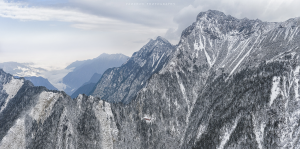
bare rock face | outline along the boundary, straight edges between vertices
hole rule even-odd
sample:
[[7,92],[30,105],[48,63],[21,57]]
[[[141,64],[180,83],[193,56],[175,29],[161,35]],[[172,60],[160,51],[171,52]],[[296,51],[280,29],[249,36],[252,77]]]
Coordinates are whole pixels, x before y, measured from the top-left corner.
[[[287,94],[298,94],[298,78],[299,36],[299,18],[291,19],[285,22],[277,23],[263,22],[259,20],[237,19],[220,12],[211,10],[198,14],[196,22],[183,31],[181,39],[175,50],[170,51],[169,57],[161,69],[150,76],[143,88],[138,91],[129,89],[115,92],[125,99],[128,93],[133,93],[137,96],[132,96],[130,104],[125,101],[125,105],[119,104],[113,106],[117,125],[120,125],[120,143],[118,147],[127,146],[131,148],[241,148],[279,148],[286,147],[291,148],[298,144],[295,130],[299,127],[294,127],[298,119],[294,118],[298,110],[294,106],[298,104],[296,96]],[[143,83],[137,80],[127,82],[108,77],[102,78],[95,90],[94,95],[103,97],[105,100],[113,102],[118,99],[111,100],[110,95],[102,96],[95,91],[100,89],[107,88],[107,84],[100,82],[109,82],[113,79],[115,87],[110,90],[122,88],[117,84],[132,86]],[[285,105],[286,109],[282,109],[282,105],[274,105],[274,101],[279,100],[284,99],[286,103],[293,103],[292,106]],[[288,112],[293,123],[287,123],[288,119],[283,117],[283,111]],[[119,72],[120,67],[105,73],[106,76]],[[287,135],[292,136],[286,141],[280,140]],[[141,73],[150,71],[147,69],[141,69]],[[282,133],[289,128],[288,134]],[[285,78],[290,75],[290,79]],[[290,80],[287,84],[286,80]]]
[[110,104],[91,96],[87,97],[87,96],[80,95],[75,99],[73,100],[63,92],[56,92],[47,90],[45,87],[34,87],[29,81],[25,81],[22,79],[15,79],[10,75],[0,70],[1,82],[1,97],[7,97],[0,99],[5,99],[1,107],[0,120],[0,148],[83,148],[114,148],[114,140],[116,140],[118,134],[118,130],[114,121],[114,117],[111,111]]
[[10,75],[0,70],[0,148],[167,148],[295,148],[299,148],[300,119],[299,86],[299,74],[300,34],[299,17],[279,23],[269,23],[258,20],[238,19],[217,11],[209,10],[198,15],[196,22],[183,31],[179,44],[174,46],[161,37],[152,40],[120,67],[109,69],[104,73],[93,92],[93,96],[80,95],[73,100],[63,92],[50,91],[42,87],[35,87],[28,81],[21,79],[15,79]]
[[102,77],[93,91],[92,95],[93,95],[110,102],[119,102],[128,103],[135,97],[137,92],[143,88],[146,84],[148,79],[155,73],[159,71],[168,60],[170,55],[176,48],[166,40],[158,36],[156,40],[151,40],[139,51],[134,53],[130,59],[125,63],[121,67],[113,68],[106,70]]

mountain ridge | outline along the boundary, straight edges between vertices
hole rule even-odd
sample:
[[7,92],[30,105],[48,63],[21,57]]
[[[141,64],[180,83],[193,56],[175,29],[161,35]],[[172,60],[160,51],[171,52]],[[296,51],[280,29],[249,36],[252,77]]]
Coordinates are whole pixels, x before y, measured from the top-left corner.
[[[252,69],[259,72],[269,74],[259,69],[262,66],[271,65],[273,70],[280,69],[271,63],[280,62],[287,66],[300,64],[292,64],[285,61],[298,61],[299,44],[296,40],[300,38],[299,30],[299,26],[291,27],[295,22],[268,23],[259,20],[239,19],[222,15],[219,20],[214,19],[201,18],[183,31],[181,38],[174,52],[171,52],[168,60],[158,72],[152,74],[142,89],[138,90],[130,102],[123,106],[116,106],[113,110],[116,116],[117,121],[122,129],[120,131],[122,139],[127,140],[127,142],[123,142],[117,147],[127,146],[134,148],[142,146],[152,148],[162,148],[166,145],[170,148],[218,148],[226,147],[227,139],[226,133],[231,134],[231,128],[236,129],[235,124],[241,126],[238,122],[229,124],[223,123],[221,117],[215,117],[222,127],[222,132],[215,132],[221,136],[209,137],[214,135],[206,131],[209,129],[214,129],[215,122],[210,117],[206,117],[204,111],[198,113],[198,118],[194,111],[202,111],[196,105],[201,102],[205,106],[205,98],[199,98],[209,93],[212,98],[216,98],[210,93],[214,93],[212,88],[207,91],[206,87],[222,77],[225,82],[241,82],[244,80],[237,80],[241,73],[247,73],[246,69]],[[215,137],[220,137],[222,141],[216,142],[215,147],[211,146]],[[188,134],[192,131],[209,133],[201,138],[201,133],[195,134],[196,133]],[[266,77],[259,73],[257,75],[272,82],[272,77]],[[124,117],[121,115],[128,115],[135,116],[133,124],[131,118]],[[255,132],[249,131],[242,135],[253,134],[260,136]],[[240,146],[240,142],[231,142],[231,145]],[[290,69],[285,72],[294,75],[292,71],[298,71]],[[152,138],[143,136],[142,134],[155,135]],[[201,17],[212,12],[208,11],[200,15]],[[254,103],[245,99],[247,104],[252,105]],[[146,124],[142,123],[143,117],[146,117]],[[140,134],[141,138],[135,139],[136,134]],[[264,146],[264,144],[257,140],[259,146]],[[105,84],[99,84],[100,88],[104,88]],[[206,119],[202,124],[198,119]],[[133,129],[133,128],[144,128],[140,131]],[[266,94],[270,94],[266,86]],[[264,85],[261,81],[257,86]],[[208,105],[205,109],[213,108]],[[274,144],[265,142],[269,145],[274,146]],[[248,117],[250,116],[246,114],[240,114]],[[138,141],[137,144],[129,143]],[[233,92],[239,88],[233,88]],[[225,108],[231,104],[225,104]],[[242,108],[240,104],[236,108]],[[245,122],[251,120],[249,117]],[[143,141],[148,142],[146,146]],[[254,92],[261,92],[254,89]],[[286,24],[284,28],[281,24]],[[138,81],[134,84],[142,83]],[[227,99],[220,100],[226,102]],[[270,125],[268,129],[273,129]],[[242,138],[234,137],[238,140]],[[190,137],[194,139],[191,142]],[[174,142],[172,144],[165,142]],[[254,127],[251,123],[249,126]],[[293,78],[297,80],[297,76]],[[247,92],[246,96],[250,96]],[[149,121],[150,125],[146,125]],[[228,91],[223,93],[228,94]],[[102,75],[105,76],[107,72]],[[235,113],[236,116],[240,115]]]
[[[121,67],[109,69],[105,71],[98,83],[99,84],[105,84],[108,86],[104,88],[99,88],[95,87],[92,95],[96,95],[101,97],[101,99],[108,100],[112,102],[118,102],[120,101],[128,103],[136,94],[135,93],[139,90],[145,85],[142,81],[145,81],[154,73],[160,70],[163,64],[168,59],[170,52],[174,51],[174,46],[169,42],[165,39],[161,37],[157,37],[156,40],[151,40],[137,52],[133,53],[132,57],[125,63]],[[134,79],[137,79],[142,82],[138,84],[133,84]],[[144,73],[145,68],[147,70]],[[127,83],[120,83],[125,82]]]
[[[0,111],[0,148],[12,146],[16,148],[32,148],[36,147],[65,148],[135,148],[299,148],[300,120],[299,110],[300,106],[299,84],[300,70],[300,24],[296,26],[298,19],[291,19],[285,22],[274,23],[262,22],[258,20],[238,19],[212,10],[200,14],[201,18],[183,31],[179,44],[174,46],[158,38],[151,40],[131,57],[128,61],[119,67],[110,68],[104,72],[95,89],[93,94],[102,98],[91,96],[80,95],[73,100],[63,92],[52,92],[40,87],[32,87],[33,85],[26,85],[20,80],[11,80],[9,75],[0,70],[0,96],[2,105],[12,105],[4,107],[5,114]],[[16,130],[21,130],[19,134],[15,134]],[[209,18],[214,15],[221,15],[213,18]]]

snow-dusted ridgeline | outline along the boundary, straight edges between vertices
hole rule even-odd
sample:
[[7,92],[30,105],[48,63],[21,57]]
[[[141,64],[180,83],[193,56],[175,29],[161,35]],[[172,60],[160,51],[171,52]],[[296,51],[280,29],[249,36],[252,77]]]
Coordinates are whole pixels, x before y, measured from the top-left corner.
[[157,37],[155,40],[151,40],[137,52],[135,52],[129,60],[120,67],[116,68],[109,69],[104,73],[93,91],[93,95],[110,102],[118,102],[129,103],[146,84],[145,82],[154,74],[158,72],[168,60],[171,53],[175,50],[175,46],[170,43],[165,39],[161,37]]
[[[26,133],[26,147],[31,148],[43,147],[58,148],[189,148],[299,148],[300,121],[299,102],[299,55],[300,39],[298,18],[279,23],[273,23],[263,22],[259,20],[237,19],[221,12],[209,10],[198,15],[196,22],[183,31],[179,44],[174,46],[161,37],[152,40],[120,67],[109,69],[105,72],[94,91],[94,95],[99,96],[107,101],[116,103],[108,103],[92,96],[86,96],[80,95],[74,100],[62,92],[50,92],[44,88],[39,88],[23,85],[16,95],[21,102],[14,102],[16,108],[3,110],[6,114],[0,113],[0,135],[1,145],[9,146],[14,135],[9,135],[25,121]],[[8,97],[2,86],[6,83],[2,80],[0,97]]]
[[118,130],[115,123],[110,104],[95,97],[91,96],[85,96],[81,95],[73,100],[63,92],[54,91],[50,91],[43,87],[34,87],[29,81],[25,81],[22,79],[13,79],[12,76],[0,70],[0,89],[0,97],[8,97],[9,100],[6,107],[0,114],[0,148],[10,149],[41,148],[104,148],[113,148],[117,140]]
[[[122,79],[112,78],[112,75],[119,75],[119,78],[128,77],[120,73],[121,68],[117,68],[106,74],[108,79],[102,78],[103,83],[99,83],[95,90],[103,90],[108,87],[106,83],[112,80],[119,80],[112,83],[123,83],[114,87],[125,89],[121,86],[128,86],[127,90],[119,90],[112,93],[121,95],[119,99],[126,97],[127,92],[135,94],[138,96],[131,96],[132,101],[123,106],[113,106],[113,111],[116,115],[117,123],[124,129],[120,129],[121,144],[117,147],[126,146],[133,148],[139,146],[157,148],[165,146],[169,148],[190,148],[194,147],[203,148],[234,148],[242,146],[242,138],[250,134],[258,137],[248,138],[253,143],[247,145],[257,148],[274,145],[267,142],[264,133],[271,134],[272,127],[265,125],[272,115],[259,115],[258,112],[265,112],[273,108],[278,108],[281,96],[287,98],[291,92],[286,90],[293,89],[294,94],[298,95],[297,83],[287,76],[283,77],[283,72],[293,75],[290,71],[297,71],[290,67],[292,61],[298,61],[299,42],[296,42],[300,36],[298,31],[299,25],[295,24],[299,18],[280,23],[269,23],[258,20],[238,19],[217,11],[201,12],[197,17],[197,21],[183,31],[180,41],[175,50],[170,53],[162,68],[147,80],[132,79],[135,75],[129,76],[132,80],[125,83]],[[142,68],[139,72],[148,72],[146,61],[143,59],[138,62]],[[94,92],[96,96],[101,96],[109,101],[114,102],[119,98],[108,95],[103,96]],[[136,84],[145,85],[138,90],[133,90],[129,87]],[[155,115],[155,121],[151,123],[146,123],[151,119],[143,115]],[[147,52],[143,48],[135,54],[137,60],[143,55],[138,53]],[[285,85],[280,84],[281,77],[290,82]],[[155,66],[153,61],[159,57],[151,57],[149,65]],[[249,74],[248,70],[254,72],[240,80],[239,76]],[[241,129],[243,124],[252,129],[248,130]],[[212,132],[207,130],[219,130],[223,129],[228,131],[222,132],[218,131]],[[235,138],[238,133],[243,133],[240,137]],[[266,83],[256,81],[254,80],[264,80]],[[222,84],[224,88],[220,88],[217,84]],[[240,108],[240,112],[232,110]],[[284,106],[290,103],[285,101]],[[289,66],[283,68],[282,64]],[[286,92],[281,92],[284,87]],[[216,142],[214,138],[220,138]],[[290,69],[286,71],[280,69]],[[139,131],[135,128],[143,129]],[[269,108],[264,109],[265,105]],[[293,39],[289,40],[291,35]],[[122,115],[130,115],[125,117]],[[144,144],[145,140],[148,144]]]

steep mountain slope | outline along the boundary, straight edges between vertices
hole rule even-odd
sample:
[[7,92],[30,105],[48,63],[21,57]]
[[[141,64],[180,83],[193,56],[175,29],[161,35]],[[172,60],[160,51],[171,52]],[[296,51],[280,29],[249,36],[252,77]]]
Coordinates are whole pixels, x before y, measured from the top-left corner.
[[[23,77],[27,80],[28,80],[33,83],[34,86],[43,86],[50,90],[59,90],[53,86],[48,80],[49,79],[46,79],[42,77],[39,77],[33,76],[31,77]],[[19,77],[15,76],[13,77],[17,78]]]
[[153,74],[159,71],[168,60],[170,55],[175,49],[173,45],[166,40],[161,37],[157,37],[156,41],[151,39],[151,40],[137,52],[135,52],[129,60],[120,67],[114,68],[109,69],[105,72],[95,88],[92,95],[98,96],[105,100],[112,102],[117,102],[121,101],[125,103],[129,103],[136,95],[137,92],[145,86],[147,81],[151,76]]
[[280,23],[270,23],[257,20],[237,19],[217,11],[209,10],[198,15],[195,23],[183,31],[180,42],[177,46],[173,46],[161,37],[151,41],[119,68],[108,69],[99,81],[94,91],[94,95],[100,96],[108,101],[118,103],[109,103],[92,96],[86,96],[80,95],[74,100],[62,92],[50,91],[43,87],[35,87],[28,81],[14,78],[0,69],[0,148],[148,148],[262,148],[299,148],[300,118],[299,88],[300,62],[300,19],[296,18]]
[[90,95],[96,84],[98,82],[102,75],[100,74],[95,73],[88,82],[85,83],[74,92],[71,96],[73,98],[75,98],[80,94]]
[[71,95],[73,93],[81,86],[91,78],[94,74],[94,73],[103,74],[105,70],[109,68],[122,66],[121,65],[128,60],[128,57],[122,54],[104,54],[106,53],[102,54],[96,58],[89,60],[81,61],[77,61],[69,65],[66,69],[73,69],[73,71],[67,74],[63,79],[63,83],[67,85],[66,89],[64,90],[67,94]]
[[300,144],[299,139],[299,122],[300,118],[299,111],[299,93],[299,54],[292,56],[288,54],[282,59],[267,63],[262,63],[259,67],[244,69],[226,80],[227,76],[222,75],[212,82],[209,83],[197,100],[190,118],[190,122],[187,128],[184,138],[184,143],[182,148],[270,148],[299,148]]
[[43,87],[34,87],[32,83],[23,79],[14,79],[13,76],[4,72],[0,68],[0,143],[0,148],[6,149],[25,148],[113,148],[114,142],[118,133],[111,110],[109,102],[108,104],[98,98],[83,96],[81,95],[73,100],[63,92],[54,91],[50,91]]
[[[299,49],[299,18],[292,19],[281,23],[273,23],[263,22],[259,20],[237,19],[231,16],[227,16],[221,12],[211,10],[199,14],[195,23],[183,31],[181,39],[174,52],[170,53],[169,59],[158,72],[154,73],[148,80],[143,88],[139,90],[125,90],[128,92],[133,91],[138,96],[131,96],[132,101],[127,105],[119,105],[113,108],[120,130],[120,138],[125,142],[120,142],[119,147],[123,146],[149,148],[190,148],[194,147],[205,148],[223,148],[243,146],[243,138],[249,135],[253,137],[249,141],[253,140],[255,134],[264,139],[263,143],[259,142],[258,148],[262,144],[274,146],[277,142],[269,135],[284,135],[278,132],[268,132],[268,136],[261,136],[264,132],[255,133],[241,129],[241,133],[232,133],[237,128],[243,127],[244,123],[252,122],[251,114],[258,115],[264,105],[259,102],[269,102],[269,100],[260,101],[261,96],[255,96],[264,92],[264,98],[271,96],[270,83],[275,75],[283,76],[298,76],[294,66],[300,64],[288,61],[298,61]],[[102,95],[96,91],[108,87],[103,77],[98,84],[94,94],[106,100],[110,98]],[[254,72],[250,78],[235,77],[244,72],[246,68]],[[261,107],[256,109],[231,111],[232,113],[223,112],[232,108],[243,109],[246,105],[250,107]],[[249,94],[248,89],[240,90],[242,85],[252,85],[252,94]],[[247,83],[256,75],[259,82],[253,85]],[[122,91],[117,91],[121,96],[107,101],[116,101],[125,97]],[[102,76],[110,76],[117,71],[107,71]],[[226,88],[222,90],[212,84],[219,84]],[[230,87],[231,82],[239,82],[234,88]],[[114,84],[131,84],[120,80]],[[247,116],[244,121],[238,124],[240,117]],[[273,71],[265,71],[271,64]],[[222,120],[227,117],[233,116],[229,121]],[[267,117],[254,117],[258,119],[271,118],[272,116]],[[143,83],[137,80],[131,80],[137,84]],[[111,90],[118,89],[120,85],[109,89]],[[220,92],[214,91],[214,87],[222,91]],[[254,131],[262,131],[257,126]],[[278,116],[273,121],[280,121]],[[277,64],[285,66],[277,68]],[[229,141],[240,140],[235,142],[227,143]],[[280,106],[274,108],[280,111]],[[264,66],[265,61],[270,65]],[[245,145],[252,145],[248,141]],[[293,90],[291,83],[289,89]],[[289,124],[285,126],[286,128],[290,128]],[[289,134],[294,132],[291,128]],[[295,108],[293,113],[298,113]],[[246,124],[250,128],[254,126]],[[290,79],[298,80],[296,77]],[[250,99],[246,97],[253,95]],[[214,107],[220,104],[223,106]],[[274,129],[270,125],[269,129]],[[201,135],[203,131],[206,135]],[[263,79],[266,83],[259,80]]]

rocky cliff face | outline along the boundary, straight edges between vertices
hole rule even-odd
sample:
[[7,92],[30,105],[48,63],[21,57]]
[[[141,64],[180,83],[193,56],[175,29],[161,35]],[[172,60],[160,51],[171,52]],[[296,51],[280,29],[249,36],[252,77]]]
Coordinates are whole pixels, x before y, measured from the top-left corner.
[[[287,146],[291,147],[297,144],[297,137],[292,135],[297,133],[292,129],[298,129],[294,116],[299,111],[295,108],[291,111],[287,109],[282,109],[280,105],[274,106],[274,101],[279,100],[277,96],[291,102],[297,99],[292,95],[285,95],[290,99],[283,98],[280,94],[282,90],[298,93],[298,73],[299,36],[299,19],[295,18],[281,23],[270,23],[257,20],[237,19],[217,11],[209,11],[198,14],[196,22],[183,31],[181,39],[175,50],[170,53],[168,59],[159,71],[151,75],[144,87],[137,92],[137,96],[132,98],[131,104],[113,106],[117,125],[120,125],[120,133],[121,141],[119,147],[124,146],[147,148],[236,148],[244,146],[251,148],[273,148]],[[291,114],[288,119],[281,120],[282,115],[281,110]],[[289,87],[281,82],[286,82],[283,76],[290,76]],[[291,135],[289,141],[280,141],[286,134]],[[272,88],[273,81],[281,86]],[[271,109],[276,109],[275,115],[270,113]],[[289,119],[294,119],[290,124],[286,123]],[[107,87],[99,82],[98,86]],[[288,129],[287,134],[281,133]]]
[[109,69],[105,71],[94,90],[92,95],[100,97],[105,100],[111,102],[119,102],[128,103],[136,96],[137,92],[143,88],[147,84],[148,80],[153,74],[158,72],[168,60],[170,55],[176,48],[166,40],[158,36],[156,40],[150,40],[144,47],[140,49],[140,51],[134,53],[130,59],[120,67],[114,68]]
[[179,45],[173,46],[161,37],[151,41],[120,67],[107,70],[98,83],[94,91],[94,96],[99,96],[107,101],[117,103],[109,103],[92,96],[79,96],[73,100],[62,92],[51,92],[43,88],[34,87],[27,81],[15,80],[5,73],[0,71],[0,95],[1,99],[0,128],[0,148],[125,148],[270,148],[299,148],[299,124],[300,120],[299,109],[299,79],[300,27],[299,18],[291,19],[285,22],[277,23],[263,22],[259,20],[237,19],[217,11],[209,11],[198,14],[196,22],[183,31]]
[[273,148],[299,148],[300,143],[298,138],[299,132],[299,91],[299,61],[298,56],[291,59],[260,64],[257,68],[247,68],[237,73],[228,79],[226,75],[221,75],[215,80],[207,85],[198,98],[194,106],[184,138],[182,148]]
[[28,81],[21,79],[15,79],[10,75],[0,70],[0,84],[1,91],[0,95],[1,99],[0,128],[0,148],[50,148],[113,148],[118,132],[111,109],[110,104],[103,101],[97,98],[80,95],[75,99],[73,100],[63,92],[50,91],[43,87],[35,87]]

